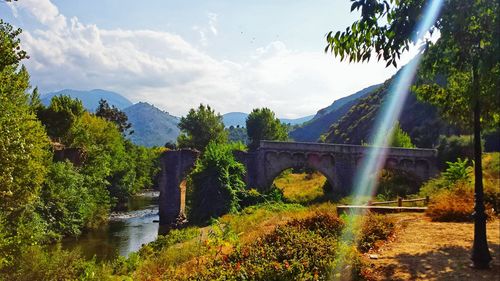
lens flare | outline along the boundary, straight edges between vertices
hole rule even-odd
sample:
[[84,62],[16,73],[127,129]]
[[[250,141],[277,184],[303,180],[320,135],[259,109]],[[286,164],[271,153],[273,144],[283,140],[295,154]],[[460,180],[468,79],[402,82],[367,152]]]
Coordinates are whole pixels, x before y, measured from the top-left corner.
[[[386,157],[386,148],[389,143],[393,128],[401,113],[402,108],[410,90],[411,86],[419,65],[422,55],[418,54],[399,72],[393,81],[383,104],[378,113],[374,126],[374,134],[371,138],[373,144],[369,148],[367,153],[362,160],[358,170],[353,181],[353,205],[361,205],[363,200],[376,194],[377,180],[377,173],[384,165]],[[348,218],[338,246],[339,252],[336,258],[334,279],[346,280],[346,276],[339,275],[345,266],[345,261],[349,255],[348,251],[354,247],[357,239],[357,231],[361,222],[359,221],[362,216]],[[424,9],[421,20],[415,31],[413,41],[416,42],[421,41],[435,22],[443,4],[444,0],[431,0]]]

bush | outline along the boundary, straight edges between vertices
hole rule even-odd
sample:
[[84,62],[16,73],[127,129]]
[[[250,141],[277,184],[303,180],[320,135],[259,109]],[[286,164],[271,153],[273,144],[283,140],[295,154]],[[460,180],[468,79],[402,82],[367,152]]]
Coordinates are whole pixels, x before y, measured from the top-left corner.
[[111,273],[105,266],[98,266],[94,260],[87,261],[82,257],[78,251],[66,251],[59,248],[50,251],[46,248],[39,246],[29,246],[24,248],[19,258],[20,262],[18,266],[11,272],[7,272],[6,280],[24,280],[28,281],[35,280],[102,280]]
[[212,142],[207,146],[202,156],[197,160],[194,170],[189,176],[187,183],[188,215],[190,222],[202,223],[213,217],[218,217],[224,214],[237,211],[239,208],[238,192],[244,190],[245,184],[243,180],[245,173],[245,169],[243,165],[235,160],[233,153],[233,146],[225,144],[225,145]]
[[473,211],[474,201],[474,195],[472,190],[462,182],[458,182],[452,189],[446,190],[446,189],[439,192],[433,196],[426,212],[426,215],[430,217],[434,221],[449,221],[462,222],[471,221],[472,219],[471,215]]
[[361,234],[358,241],[358,249],[362,252],[367,252],[371,249],[378,247],[377,243],[387,240],[395,231],[395,224],[391,219],[386,216],[378,214],[368,213],[363,219],[361,230]]
[[[326,280],[335,267],[334,261],[337,254],[337,239],[343,227],[343,223],[338,217],[324,213],[318,213],[308,218],[291,221],[285,225],[279,226],[271,233],[246,246],[241,247],[231,254],[209,264],[203,271],[197,272],[189,278],[196,280],[232,280],[236,279],[247,280]],[[347,270],[354,280],[361,278],[361,260],[355,249],[351,249],[346,255],[350,258],[342,269]]]

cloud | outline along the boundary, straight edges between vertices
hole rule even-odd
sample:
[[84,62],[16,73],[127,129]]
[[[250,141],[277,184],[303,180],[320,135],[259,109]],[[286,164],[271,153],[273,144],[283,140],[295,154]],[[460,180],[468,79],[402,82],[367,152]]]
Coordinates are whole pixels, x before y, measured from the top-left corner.
[[[22,32],[22,45],[32,57],[25,62],[32,77],[32,84],[47,92],[65,88],[86,89],[101,88],[117,91],[133,101],[147,101],[176,115],[182,115],[200,103],[210,104],[219,112],[242,111],[247,112],[256,107],[270,107],[281,117],[293,118],[312,114],[317,110],[330,104],[334,100],[373,84],[382,82],[389,75],[382,65],[373,63],[360,65],[340,63],[331,56],[320,52],[306,52],[289,49],[284,42],[277,41],[256,49],[246,57],[238,61],[216,59],[175,33],[147,30],[103,29],[95,25],[83,23],[75,17],[69,19],[60,13],[57,7],[48,0],[25,0],[10,4],[29,12],[38,22],[40,27]],[[217,36],[217,14],[209,13],[208,28],[196,30],[205,37],[209,34]]]

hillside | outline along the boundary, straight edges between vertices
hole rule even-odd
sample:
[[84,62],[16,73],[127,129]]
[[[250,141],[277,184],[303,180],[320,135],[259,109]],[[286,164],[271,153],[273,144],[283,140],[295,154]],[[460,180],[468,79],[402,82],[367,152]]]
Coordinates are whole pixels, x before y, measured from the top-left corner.
[[[223,115],[223,120],[224,124],[226,127],[235,126],[246,127],[246,119],[248,115],[247,113],[239,112],[230,112]],[[280,121],[283,123],[293,125],[298,125],[308,121],[312,119],[314,117],[311,115],[299,118],[294,119],[280,118]]]
[[132,105],[132,102],[127,99],[118,93],[99,89],[96,89],[88,91],[84,91],[69,89],[65,89],[60,91],[48,93],[41,97],[42,103],[49,106],[52,97],[60,95],[66,95],[78,99],[82,101],[85,108],[93,113],[98,106],[100,98],[106,100],[108,104],[113,105],[119,109],[123,109]]
[[180,132],[179,128],[176,126],[179,122],[179,118],[171,115],[167,112],[161,110],[150,104],[144,102],[140,102],[122,110],[127,114],[130,123],[132,123],[132,129],[135,132],[127,138],[136,144],[150,147],[155,146],[163,146],[167,142],[175,142]]
[[[331,127],[326,134],[326,142],[334,143],[361,144],[363,141],[368,142],[371,135],[376,116],[381,105],[388,93],[389,86],[397,74],[390,79],[386,81],[382,87],[361,99],[343,116]],[[443,134],[458,133],[454,128],[440,118],[436,108],[429,104],[418,101],[414,93],[412,91],[404,104],[399,121],[402,129],[410,135],[414,144],[418,147],[432,147],[438,139],[439,135]]]
[[311,142],[317,141],[321,135],[327,131],[331,125],[338,121],[342,116],[346,114],[349,110],[360,98],[364,97],[379,88],[382,84],[378,84],[366,88],[353,94],[335,101],[329,106],[318,111],[314,118],[308,122],[290,132],[289,136],[296,141]]

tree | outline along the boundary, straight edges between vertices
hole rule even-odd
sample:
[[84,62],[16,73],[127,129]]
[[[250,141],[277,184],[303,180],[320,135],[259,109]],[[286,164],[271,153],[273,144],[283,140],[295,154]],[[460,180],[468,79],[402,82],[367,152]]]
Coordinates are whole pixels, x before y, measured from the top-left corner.
[[18,36],[21,32],[20,28],[15,31],[12,26],[0,20],[0,218],[2,226],[0,230],[0,271],[6,266],[11,266],[12,260],[20,246],[36,242],[43,231],[35,219],[36,215],[33,211],[33,206],[38,196],[50,162],[50,143],[41,123],[37,119],[29,105],[29,97],[26,92],[29,88],[29,76],[25,67],[19,67],[20,61],[27,56],[20,48]]
[[[474,135],[475,186],[475,209],[474,243],[472,253],[472,260],[476,268],[487,268],[491,259],[486,240],[486,216],[484,212],[481,158],[481,128],[485,126],[498,126],[500,118],[499,112],[500,94],[500,3],[496,1],[472,0],[447,0],[440,13],[430,28],[430,33],[439,29],[440,37],[435,43],[425,42],[425,58],[420,71],[432,79],[423,80],[418,90],[422,98],[438,106],[444,116],[452,120],[460,120],[462,124],[472,124]],[[343,32],[328,33],[326,51],[331,51],[342,60],[347,59],[354,62],[367,61],[374,52],[378,59],[384,58],[388,65],[396,65],[401,53],[409,49],[411,43],[415,44],[421,35],[417,33],[428,31],[417,28],[425,18],[424,11],[431,8],[436,8],[437,1],[410,0],[406,1],[390,0],[354,0],[350,10],[361,10],[361,19],[355,22]],[[445,82],[440,84],[434,82],[440,77],[444,77]]]
[[[120,132],[123,134],[131,128],[132,124],[128,122],[128,118],[126,114],[113,105],[114,106],[110,106],[106,100],[101,99],[99,102],[99,105],[96,111],[95,115],[103,118],[116,124]],[[133,130],[128,132],[128,134],[132,134]]]
[[413,144],[411,139],[409,135],[404,131],[402,129],[400,126],[399,122],[396,122],[396,123],[393,129],[392,135],[391,142],[389,146],[394,147],[411,148],[415,148],[415,145]]
[[54,96],[51,100],[50,105],[46,108],[41,108],[37,114],[39,118],[45,126],[48,134],[51,138],[66,142],[68,137],[68,133],[77,120],[82,116],[85,111],[83,104],[80,100],[63,95],[59,96]]
[[224,126],[221,115],[216,113],[211,107],[200,104],[197,110],[191,109],[185,117],[182,117],[178,125],[181,131],[177,141],[180,148],[194,148],[203,151],[208,144],[208,143],[212,141],[219,144],[227,142],[227,133],[224,129]]
[[202,156],[197,160],[195,166],[188,179],[188,215],[190,221],[200,223],[205,222],[212,217],[218,217],[229,212],[235,212],[239,207],[238,193],[245,189],[244,177],[245,173],[245,167],[234,159],[233,151],[240,148],[240,144],[235,143],[231,144],[219,144],[214,142],[210,142]]
[[248,116],[246,122],[247,134],[250,141],[250,149],[256,149],[259,145],[260,140],[274,140],[283,141],[287,140],[288,136],[287,127],[281,123],[281,121],[277,118],[275,116],[274,112],[267,108],[259,108],[253,110]]

